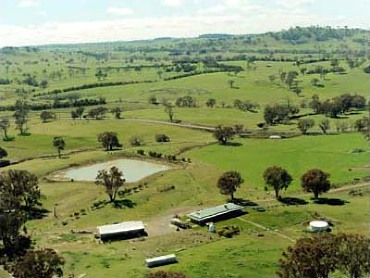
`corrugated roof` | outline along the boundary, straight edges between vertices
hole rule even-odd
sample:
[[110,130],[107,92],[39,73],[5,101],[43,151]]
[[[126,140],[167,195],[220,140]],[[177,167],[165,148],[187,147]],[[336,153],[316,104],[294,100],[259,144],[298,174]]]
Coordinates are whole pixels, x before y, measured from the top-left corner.
[[142,230],[145,229],[144,225],[142,221],[130,221],[126,222],[122,222],[117,224],[106,225],[102,226],[98,226],[97,228],[100,235],[105,234],[111,234],[122,233],[132,231]]
[[227,203],[227,204],[214,207],[201,210],[188,214],[188,217],[193,219],[196,220],[205,220],[208,218],[214,217],[231,211],[234,211],[243,209],[243,207],[232,203]]
[[171,255],[166,255],[158,257],[146,259],[145,261],[148,265],[149,262],[149,264],[153,262],[162,261],[172,260],[176,260],[176,255],[174,254],[169,254]]

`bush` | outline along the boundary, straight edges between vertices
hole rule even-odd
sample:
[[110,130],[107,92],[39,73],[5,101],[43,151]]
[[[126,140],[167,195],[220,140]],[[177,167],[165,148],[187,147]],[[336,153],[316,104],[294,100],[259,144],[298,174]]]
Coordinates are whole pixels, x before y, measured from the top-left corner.
[[133,146],[140,146],[144,145],[144,142],[142,138],[138,136],[134,136],[130,138],[130,145]]
[[232,238],[234,235],[238,235],[240,232],[240,231],[239,227],[232,225],[234,226],[226,226],[222,228],[222,229],[218,231],[218,235],[221,236],[228,238]]
[[170,142],[170,139],[167,135],[163,134],[157,134],[155,137],[156,142]]
[[145,155],[145,151],[141,149],[139,149],[138,151],[137,149],[137,154],[141,155]]

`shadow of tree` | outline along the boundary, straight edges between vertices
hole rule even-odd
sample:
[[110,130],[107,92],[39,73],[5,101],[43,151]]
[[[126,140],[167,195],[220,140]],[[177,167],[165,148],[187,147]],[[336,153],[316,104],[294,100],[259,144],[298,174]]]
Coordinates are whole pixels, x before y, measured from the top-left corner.
[[315,202],[313,203],[318,204],[324,204],[334,206],[342,206],[349,203],[349,201],[344,200],[336,198],[320,198],[313,201]]
[[308,204],[308,202],[302,199],[294,197],[282,197],[278,199],[278,201],[284,204],[289,205],[304,205]]
[[252,201],[244,199],[245,198],[234,198],[234,200],[228,200],[228,201],[233,203],[237,205],[244,206],[256,206],[260,205]]
[[226,142],[228,143],[224,144],[225,146],[238,147],[244,145],[242,143],[238,142]]
[[40,207],[32,207],[34,208],[27,209],[26,214],[27,212],[27,217],[30,221],[31,220],[41,219],[47,216],[50,212],[50,211],[44,208]]
[[128,199],[123,199],[121,200],[115,200],[113,203],[113,207],[116,208],[121,209],[126,207],[128,208],[132,208],[136,206],[138,204]]

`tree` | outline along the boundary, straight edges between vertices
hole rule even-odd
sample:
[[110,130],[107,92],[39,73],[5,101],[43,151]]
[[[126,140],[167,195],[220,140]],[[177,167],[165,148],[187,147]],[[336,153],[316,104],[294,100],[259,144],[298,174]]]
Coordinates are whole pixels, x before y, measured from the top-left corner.
[[331,129],[330,128],[330,123],[328,119],[323,119],[325,120],[320,121],[319,126],[321,130],[322,130],[324,134],[327,134],[327,130]]
[[308,129],[312,128],[315,124],[314,120],[312,119],[299,119],[298,122],[298,128],[302,133],[303,134],[307,134]]
[[123,173],[116,167],[114,166],[110,168],[109,172],[105,170],[102,170],[98,171],[98,174],[96,178],[96,184],[104,185],[105,189],[105,190],[109,197],[110,202],[114,202],[116,198],[118,190],[124,185],[125,180],[123,177]]
[[234,128],[226,126],[221,126],[221,125],[217,127],[216,127],[213,133],[213,135],[221,144],[225,145],[229,140],[233,139],[233,137],[235,134]]
[[220,193],[224,195],[229,195],[231,196],[231,200],[234,200],[234,193],[235,193],[237,189],[244,181],[239,172],[233,171],[229,171],[224,173],[223,173],[219,179],[217,185],[220,190]]
[[78,107],[75,112],[76,112],[76,116],[77,114],[79,118],[81,118],[84,112],[85,108],[83,107]]
[[[19,170],[10,170],[0,174],[0,240],[2,240],[4,248],[4,253],[14,256],[22,245],[22,237],[20,231],[24,225],[32,209],[37,205],[41,195],[38,186],[37,177],[27,171]],[[29,248],[28,244],[25,248]]]
[[286,170],[281,167],[275,166],[273,166],[266,169],[263,175],[266,184],[274,188],[276,200],[280,198],[279,191],[283,189],[287,189],[290,184],[293,180],[290,174]]
[[8,156],[8,154],[6,150],[4,148],[0,147],[0,159],[1,159]]
[[147,274],[146,278],[186,278],[185,274],[180,272],[175,272],[162,270],[158,270],[160,271],[152,272]]
[[309,277],[322,278],[328,278],[330,273],[334,272],[336,264],[335,254],[337,250],[337,246],[334,244],[333,237],[329,234],[323,234],[309,238],[299,238],[293,247],[288,247],[288,250],[282,254],[283,258],[279,260],[279,265],[280,271],[277,273],[280,278],[305,278]]
[[123,109],[119,107],[116,107],[112,109],[111,111],[112,115],[113,113],[116,119],[121,119],[121,114],[123,111]]
[[27,117],[29,108],[27,104],[24,100],[17,100],[14,106],[15,110],[13,116],[15,119],[15,123],[17,127],[17,128],[20,132],[20,135],[26,135],[27,131],[27,125],[28,119]]
[[65,142],[63,138],[58,136],[53,138],[53,142],[52,142],[54,147],[56,148],[58,153],[58,157],[61,158],[61,151],[65,149]]
[[5,140],[8,139],[8,133],[7,133],[10,126],[10,122],[8,118],[4,118],[0,120],[0,130],[2,130],[4,135],[4,138]]
[[63,277],[63,272],[62,267],[64,264],[64,260],[61,256],[57,254],[55,250],[51,249],[41,249],[43,250],[28,251],[22,259],[18,263],[17,261],[17,266],[13,269],[12,273],[15,278],[22,278],[35,277],[42,278]]
[[330,174],[326,173],[319,169],[311,169],[301,176],[301,185],[302,187],[305,192],[313,192],[315,197],[313,198],[318,199],[319,195],[330,190],[331,185],[329,180]]
[[189,96],[183,96],[185,97],[181,97],[177,98],[176,103],[175,101],[176,106],[181,107],[189,107],[187,108],[195,107],[196,105],[196,101],[193,97]]
[[100,142],[105,149],[106,147],[106,151],[111,151],[115,148],[117,147],[118,148],[123,146],[119,143],[119,140],[117,136],[117,133],[113,132],[103,132],[98,135],[98,142]]
[[344,234],[342,233],[335,236],[335,243],[338,248],[337,257],[337,268],[342,272],[352,278],[358,278],[366,276],[364,275],[369,275],[370,271],[369,250],[370,242],[369,238],[362,235],[354,234]]
[[108,111],[108,108],[101,106],[100,107],[94,108],[89,110],[88,112],[88,116],[91,118],[98,120],[102,119]]
[[363,117],[365,118],[358,119],[355,121],[354,126],[358,132],[360,132],[364,130],[364,129],[368,127],[368,124],[370,120],[369,118]]
[[55,113],[54,113],[50,111],[42,111],[40,114],[40,118],[44,124],[46,122],[48,121],[46,120],[55,119]]
[[165,111],[168,116],[169,116],[170,122],[173,122],[174,113],[174,109],[173,109],[174,107],[172,103],[168,102],[167,101],[164,105],[165,107]]
[[13,209],[20,208],[26,212],[26,213],[35,206],[39,204],[39,200],[41,195],[38,185],[38,181],[37,177],[33,174],[25,170],[10,170],[5,172],[0,175],[0,194],[4,199],[6,195],[8,207]]
[[235,80],[231,79],[227,81],[228,84],[230,88],[234,88]]
[[216,105],[216,100],[213,98],[211,98],[207,100],[206,105],[207,107],[212,108]]
[[163,142],[170,142],[170,137],[164,134],[156,134],[155,137],[156,142],[162,143]]

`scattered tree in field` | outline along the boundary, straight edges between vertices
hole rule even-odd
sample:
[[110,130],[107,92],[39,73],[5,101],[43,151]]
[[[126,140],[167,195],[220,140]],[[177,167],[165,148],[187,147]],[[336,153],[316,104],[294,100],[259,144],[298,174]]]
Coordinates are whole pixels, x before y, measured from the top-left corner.
[[211,98],[207,100],[206,105],[207,107],[212,108],[216,105],[216,100],[213,98]]
[[119,107],[116,107],[112,109],[111,112],[115,117],[117,119],[121,119],[121,114],[123,111],[123,109]]
[[114,166],[110,168],[109,172],[106,170],[102,170],[98,171],[98,174],[96,178],[96,184],[105,186],[105,190],[109,197],[110,202],[114,202],[116,198],[118,190],[124,185],[125,180],[123,177],[123,173],[116,167]]
[[321,121],[320,120],[319,125],[320,129],[322,130],[324,134],[327,134],[327,132],[330,128],[330,123],[328,119],[325,119]]
[[355,278],[364,277],[370,273],[369,249],[370,243],[370,239],[362,235],[354,234],[342,234],[335,235],[335,243],[338,249],[336,258],[337,260],[337,268],[348,277]]
[[307,134],[308,129],[312,128],[315,124],[314,120],[312,119],[299,119],[298,122],[298,128],[302,133],[303,134]]
[[58,136],[53,138],[53,142],[52,142],[54,147],[56,148],[58,153],[58,157],[61,158],[61,151],[65,149],[65,142],[63,138]]
[[24,100],[17,100],[15,104],[15,111],[13,115],[13,116],[15,119],[15,123],[17,127],[17,128],[20,132],[20,135],[26,135],[27,131],[27,127],[28,117],[27,118],[29,108],[27,104]]
[[43,250],[29,251],[20,260],[11,272],[15,278],[20,278],[33,277],[44,278],[63,277],[63,272],[62,267],[64,264],[64,259],[59,255],[52,249],[41,249]]
[[119,140],[117,136],[117,133],[113,132],[103,132],[98,135],[98,140],[106,150],[107,151],[111,151],[115,148],[118,148],[123,146],[119,143]]
[[286,170],[281,167],[275,166],[273,166],[266,169],[263,175],[264,180],[267,185],[273,187],[275,194],[276,199],[280,198],[279,192],[284,189],[287,189],[290,184],[293,180],[290,174]]
[[229,171],[224,173],[223,173],[219,179],[217,185],[220,190],[220,193],[224,195],[229,195],[231,196],[231,200],[234,200],[234,193],[235,193],[237,189],[244,181],[239,172],[233,171]]
[[10,126],[10,122],[8,118],[4,118],[0,120],[0,129],[3,133],[3,137],[5,137],[2,139],[7,140],[9,138],[8,135],[8,130]]
[[8,154],[6,150],[4,148],[0,147],[0,159],[1,159],[8,156]]
[[253,102],[249,100],[245,100],[243,101],[239,99],[235,99],[233,103],[233,106],[238,109],[244,111],[248,111],[252,112],[256,110],[259,106],[257,103],[253,103]]
[[160,271],[152,272],[147,274],[146,278],[186,278],[185,274],[180,272],[175,272],[162,270],[158,270]]
[[230,88],[234,88],[235,80],[231,79],[227,81],[228,84]]
[[235,133],[234,129],[232,127],[224,126],[220,126],[216,127],[213,133],[213,135],[220,143],[224,145],[230,140],[232,140]]
[[329,234],[323,234],[309,238],[303,238],[298,240],[293,247],[288,247],[287,252],[283,252],[283,258],[279,260],[279,265],[280,271],[277,273],[280,278],[291,278],[295,277],[300,278],[313,277],[328,278],[330,273],[334,272],[336,268],[335,254],[337,250],[337,246],[334,244],[333,237]]
[[168,115],[170,122],[173,122],[174,112],[174,107],[172,103],[168,102],[164,104],[165,108],[165,113]]
[[331,185],[329,180],[330,174],[326,173],[319,169],[311,169],[301,176],[301,183],[302,187],[305,192],[313,192],[315,197],[313,198],[318,199],[319,195],[326,192],[330,190]]
[[55,119],[55,113],[54,113],[50,111],[42,111],[40,114],[40,118],[43,123],[47,122],[48,120]]

